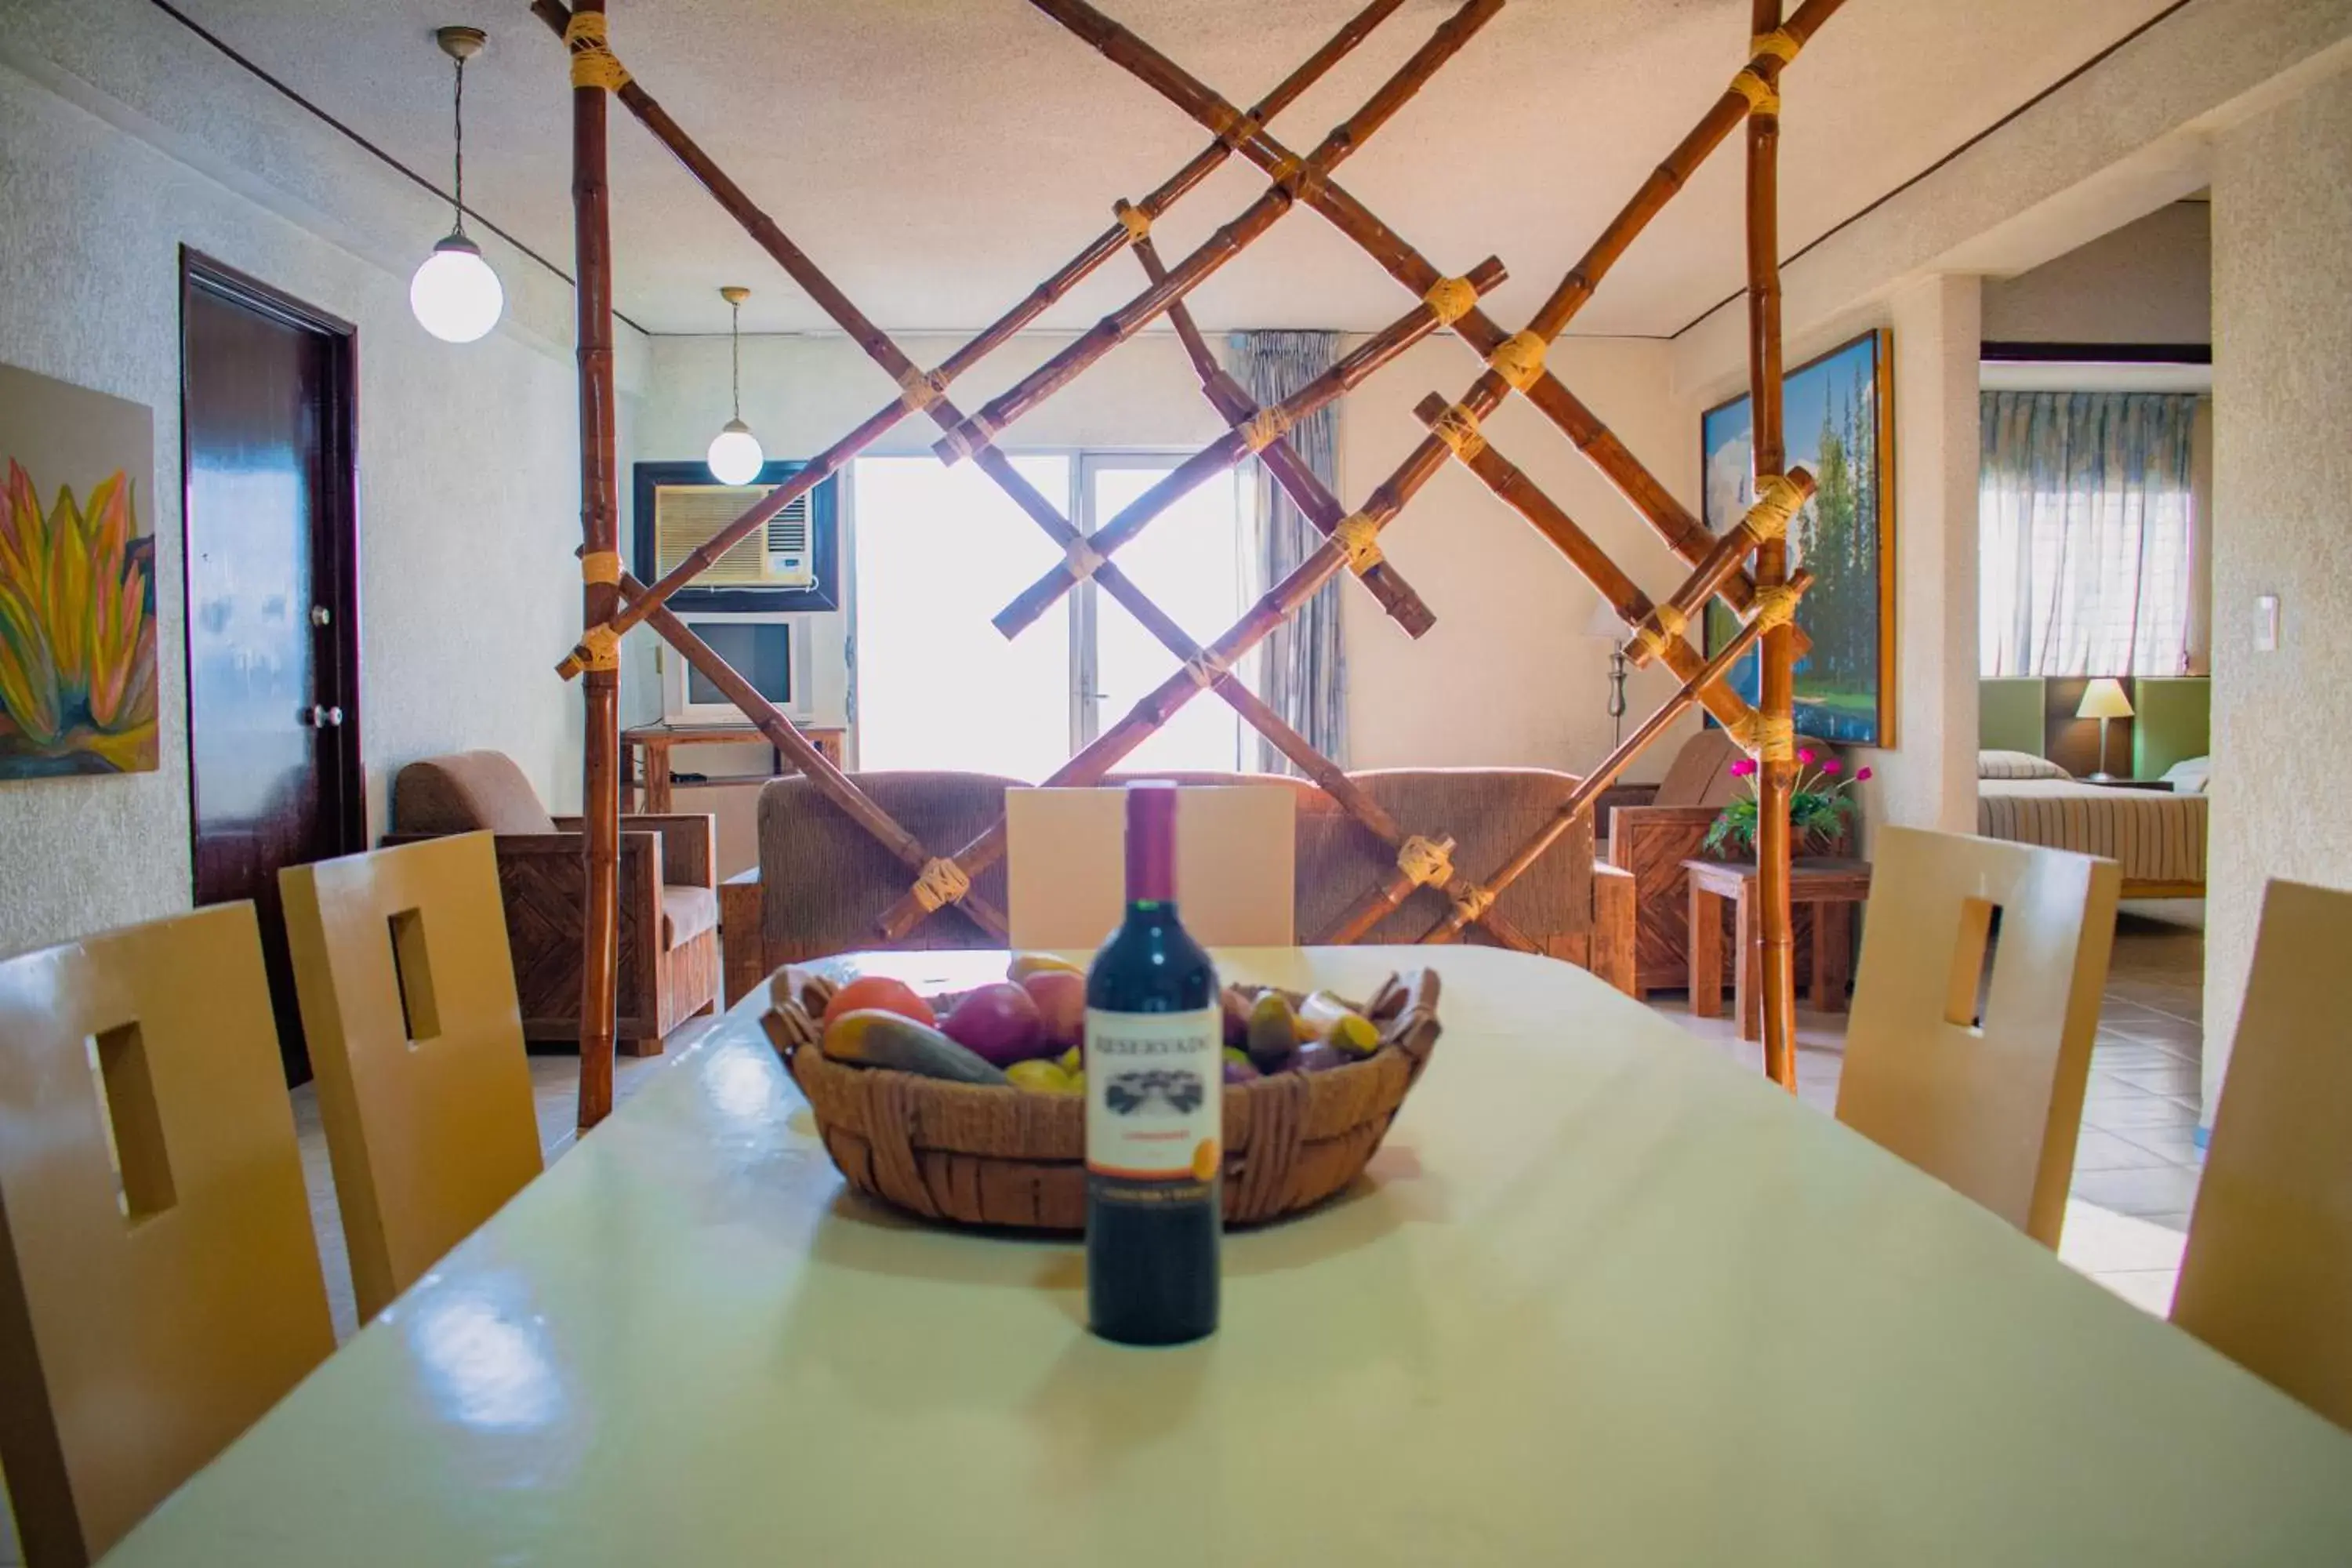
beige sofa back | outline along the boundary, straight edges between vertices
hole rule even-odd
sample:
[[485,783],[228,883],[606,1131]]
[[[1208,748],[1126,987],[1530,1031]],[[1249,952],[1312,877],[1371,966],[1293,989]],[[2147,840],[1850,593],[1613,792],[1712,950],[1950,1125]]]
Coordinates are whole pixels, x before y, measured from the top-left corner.
[[[914,875],[803,777],[771,782],[761,795],[760,826],[762,921],[771,963],[879,945],[877,921],[908,888]],[[1550,819],[1578,783],[1572,776],[1538,769],[1377,770],[1350,775],[1408,831],[1457,838],[1454,862],[1465,875],[1486,879]],[[1296,927],[1303,942],[1313,942],[1393,869],[1394,853],[1309,783],[1259,774],[1174,773],[1149,775],[1203,785],[1282,782],[1298,791]],[[1004,791],[1021,782],[964,772],[919,772],[853,774],[870,797],[935,855],[952,854],[992,826],[1003,814]],[[1540,944],[1587,931],[1591,921],[1591,837],[1588,819],[1567,833],[1497,900],[1496,909]],[[1363,938],[1368,942],[1413,942],[1448,911],[1443,895],[1421,889]],[[1002,943],[952,907],[927,918],[902,945],[927,948],[998,946]],[[974,879],[975,889],[1002,910],[1005,904],[1002,863]]]

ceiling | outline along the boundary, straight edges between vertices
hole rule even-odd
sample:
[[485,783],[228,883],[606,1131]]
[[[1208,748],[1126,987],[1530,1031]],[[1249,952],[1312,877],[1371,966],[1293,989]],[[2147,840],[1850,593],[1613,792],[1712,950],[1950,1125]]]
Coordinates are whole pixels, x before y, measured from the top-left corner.
[[[863,309],[891,330],[972,329],[992,319],[1104,227],[1114,197],[1140,195],[1204,144],[1204,134],[1175,109],[1021,0],[612,0],[614,47],[643,83]],[[1744,58],[1748,0],[1514,0],[1340,172],[1340,181],[1447,271],[1497,253],[1515,271],[1495,303],[1499,319],[1523,318],[1718,92]],[[440,182],[448,167],[447,68],[429,37],[437,23],[472,21],[491,32],[491,48],[467,69],[468,205],[560,265],[570,266],[569,91],[560,45],[520,0],[175,0],[192,18],[395,157]],[[1851,0],[1788,75],[1781,185],[1783,248],[1793,249],[1900,184],[2161,10],[2168,0]],[[747,331],[821,329],[827,321],[656,143],[616,109],[612,146],[617,305],[656,333],[724,331],[719,284],[751,284]],[[1741,285],[1740,178],[1736,143],[1713,160],[1630,251],[1572,330],[1591,333],[1671,335]],[[1395,285],[1319,218],[1301,208],[1192,297],[1204,326],[1374,328],[1407,303]],[[1358,0],[1099,0],[1096,3],[1236,102],[1262,94],[1361,6]],[[1370,94],[1453,9],[1453,0],[1410,0],[1393,18],[1278,121],[1275,131],[1302,153]],[[1171,260],[1247,205],[1264,180],[1235,160],[1161,221],[1158,236]],[[1052,326],[1088,324],[1139,288],[1139,273],[1122,258],[1046,319]],[[499,265],[531,266],[498,246]]]

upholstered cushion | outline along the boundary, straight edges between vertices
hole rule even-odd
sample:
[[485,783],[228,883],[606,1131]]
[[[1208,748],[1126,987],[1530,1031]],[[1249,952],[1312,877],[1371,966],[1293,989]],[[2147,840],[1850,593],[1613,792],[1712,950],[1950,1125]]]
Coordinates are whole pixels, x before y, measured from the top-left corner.
[[[883,912],[908,890],[917,875],[803,776],[771,782],[761,794],[759,817],[764,922],[770,945],[786,953],[814,955],[883,945],[877,926]],[[950,856],[997,823],[1003,811],[1004,790],[1019,781],[970,773],[911,771],[853,774],[866,795],[935,856]],[[951,907],[924,919],[904,945],[930,948],[994,947],[1003,942]],[[1000,911],[1006,906],[1002,862],[974,879],[975,890]]]
[[1979,776],[1980,780],[2066,779],[2071,776],[2063,767],[2044,758],[2021,752],[2002,750],[1988,750],[1979,752]]
[[1744,753],[1721,728],[1705,728],[1679,749],[1652,803],[1663,806],[1697,806],[1727,805],[1737,789],[1730,767]]
[[487,830],[494,833],[549,834],[558,829],[521,770],[503,752],[483,750],[425,759],[404,766],[395,777],[393,805],[394,826],[397,831],[433,834]]
[[719,903],[716,889],[695,886],[665,885],[660,891],[662,912],[662,941],[665,951],[673,949],[702,933],[716,929],[719,919]]

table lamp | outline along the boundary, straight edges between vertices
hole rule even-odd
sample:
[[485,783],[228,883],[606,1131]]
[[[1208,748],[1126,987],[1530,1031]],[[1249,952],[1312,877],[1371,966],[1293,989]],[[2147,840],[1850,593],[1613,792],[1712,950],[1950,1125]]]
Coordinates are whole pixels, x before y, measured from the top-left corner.
[[1630,631],[1608,600],[1600,599],[1596,601],[1585,627],[1585,636],[1611,640],[1610,672],[1610,693],[1606,710],[1613,721],[1616,743],[1622,744],[1622,721],[1627,710],[1626,684],[1628,677],[1628,659],[1624,648]]
[[2076,711],[2077,718],[2096,718],[2100,727],[2099,768],[2091,777],[2092,782],[2112,782],[2114,776],[2107,771],[2108,732],[2111,720],[2133,717],[2135,710],[2119,680],[2114,678],[2097,678],[2090,680]]

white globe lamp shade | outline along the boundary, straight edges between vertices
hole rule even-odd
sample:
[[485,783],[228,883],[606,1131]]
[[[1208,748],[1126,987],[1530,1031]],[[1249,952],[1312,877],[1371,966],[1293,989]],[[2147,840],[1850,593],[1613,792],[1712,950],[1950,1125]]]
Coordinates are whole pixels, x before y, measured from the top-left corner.
[[708,466],[713,477],[724,485],[740,486],[753,483],[764,466],[765,457],[760,442],[741,420],[730,420],[710,444],[707,456]]
[[413,278],[410,293],[412,310],[418,321],[435,337],[452,343],[470,343],[488,334],[502,316],[504,290],[495,272],[484,259],[478,247],[462,234],[453,234],[438,243]]

